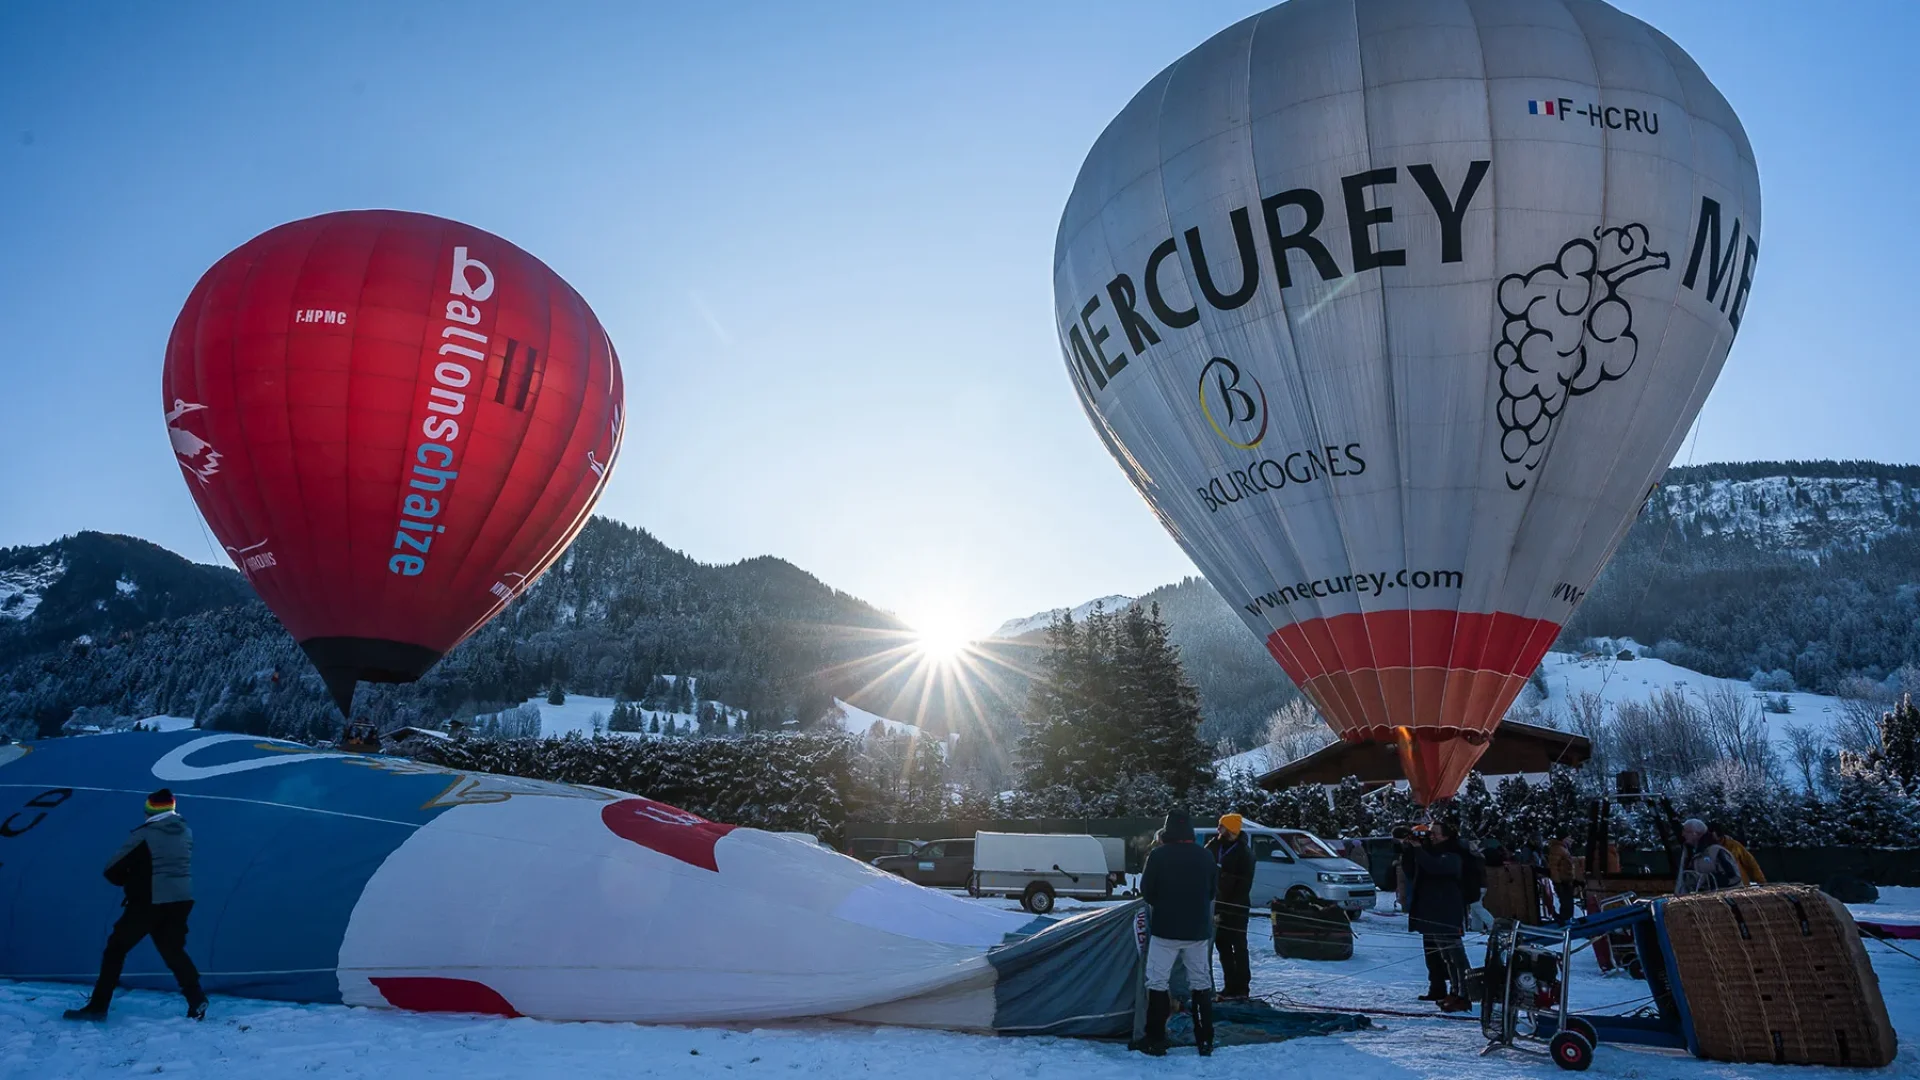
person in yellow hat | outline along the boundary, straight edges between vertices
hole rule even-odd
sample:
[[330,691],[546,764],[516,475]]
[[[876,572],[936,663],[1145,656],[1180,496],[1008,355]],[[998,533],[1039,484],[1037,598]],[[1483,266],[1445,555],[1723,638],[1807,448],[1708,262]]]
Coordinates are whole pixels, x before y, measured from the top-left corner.
[[1247,941],[1247,930],[1256,864],[1248,838],[1244,834],[1244,820],[1241,814],[1231,812],[1220,816],[1218,830],[1207,845],[1217,869],[1214,911],[1215,932],[1214,942],[1219,958],[1223,987],[1219,997],[1223,1000],[1244,999],[1250,995],[1250,964]]

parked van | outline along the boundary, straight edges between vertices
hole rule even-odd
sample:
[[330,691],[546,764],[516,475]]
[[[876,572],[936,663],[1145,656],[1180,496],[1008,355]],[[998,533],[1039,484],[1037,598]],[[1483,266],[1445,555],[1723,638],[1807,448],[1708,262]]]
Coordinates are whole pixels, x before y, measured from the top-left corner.
[[1058,895],[1084,899],[1110,899],[1112,890],[1108,852],[1099,839],[1085,834],[1030,834],[979,832],[975,836],[973,870],[968,891],[974,895],[1001,895],[1020,899],[1024,908],[1039,915],[1051,911]]
[[[1374,906],[1377,889],[1371,874],[1359,864],[1336,854],[1332,846],[1302,829],[1270,829],[1248,821],[1242,831],[1252,844],[1256,870],[1251,896],[1252,912],[1264,912],[1275,898],[1313,896],[1339,905],[1352,920]],[[1218,830],[1214,828],[1195,829],[1197,841],[1204,844]]]

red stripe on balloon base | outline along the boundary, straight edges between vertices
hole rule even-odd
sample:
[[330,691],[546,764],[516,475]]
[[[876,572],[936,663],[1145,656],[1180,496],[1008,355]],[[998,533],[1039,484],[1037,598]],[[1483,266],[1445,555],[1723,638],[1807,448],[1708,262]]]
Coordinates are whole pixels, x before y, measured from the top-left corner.
[[1269,651],[1316,705],[1333,731],[1346,741],[1368,741],[1397,746],[1416,800],[1424,804],[1454,794],[1483,751],[1487,739],[1559,632],[1558,623],[1508,614],[1402,610],[1337,616],[1294,624],[1274,632],[1267,641]]
[[470,980],[439,977],[371,977],[370,981],[392,1007],[413,1011],[474,1013],[514,1018],[522,1015],[498,992],[482,983]]

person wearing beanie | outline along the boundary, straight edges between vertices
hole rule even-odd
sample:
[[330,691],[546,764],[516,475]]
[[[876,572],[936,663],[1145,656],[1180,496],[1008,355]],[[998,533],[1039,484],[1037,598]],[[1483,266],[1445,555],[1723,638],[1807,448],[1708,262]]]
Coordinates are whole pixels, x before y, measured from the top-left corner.
[[1212,913],[1217,872],[1212,856],[1198,844],[1188,813],[1176,809],[1166,814],[1163,845],[1150,852],[1140,880],[1140,897],[1148,904],[1150,937],[1146,966],[1148,1001],[1145,1034],[1134,1048],[1153,1056],[1163,1056],[1169,1046],[1165,1027],[1172,1011],[1170,984],[1175,961],[1184,965],[1191,994],[1196,1047],[1202,1056],[1210,1055],[1213,1047],[1211,951]]
[[187,1001],[189,1018],[203,1019],[208,1001],[200,986],[198,972],[186,951],[187,919],[193,906],[191,873],[192,833],[177,811],[174,797],[168,789],[159,789],[146,797],[146,818],[113,855],[104,872],[107,881],[124,889],[123,913],[109,935],[96,984],[87,1005],[64,1012],[67,1019],[88,1020],[105,1019],[128,952],[144,938],[151,937],[157,951],[173,973]]
[[1205,845],[1213,858],[1217,871],[1216,896],[1214,906],[1214,947],[1219,956],[1222,979],[1221,1000],[1241,1000],[1250,996],[1250,963],[1247,941],[1247,931],[1256,866],[1249,839],[1243,834],[1244,819],[1240,814],[1231,812],[1220,816],[1218,830]]

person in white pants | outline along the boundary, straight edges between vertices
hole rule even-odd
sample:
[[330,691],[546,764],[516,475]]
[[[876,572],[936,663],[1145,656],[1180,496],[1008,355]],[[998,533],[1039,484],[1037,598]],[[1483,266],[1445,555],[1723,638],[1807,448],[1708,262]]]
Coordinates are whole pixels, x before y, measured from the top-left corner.
[[1153,1056],[1163,1056],[1169,1046],[1165,1027],[1172,1010],[1170,983],[1175,962],[1184,964],[1192,997],[1195,1042],[1200,1055],[1209,1056],[1213,1048],[1211,946],[1217,868],[1211,854],[1197,844],[1189,816],[1182,810],[1168,813],[1163,834],[1165,843],[1149,855],[1141,877],[1140,896],[1148,904],[1150,939],[1146,963],[1148,997],[1145,1034],[1134,1048]]

